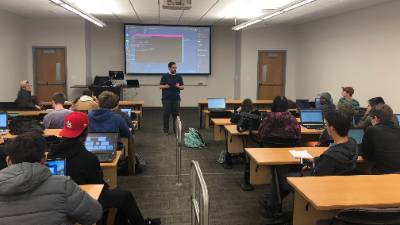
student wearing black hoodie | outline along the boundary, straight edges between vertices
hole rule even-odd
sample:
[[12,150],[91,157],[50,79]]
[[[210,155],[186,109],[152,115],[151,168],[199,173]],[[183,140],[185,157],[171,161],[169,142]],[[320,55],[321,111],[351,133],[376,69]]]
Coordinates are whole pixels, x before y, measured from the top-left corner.
[[[351,126],[351,118],[347,113],[336,110],[326,112],[325,116],[327,133],[333,138],[334,142],[325,152],[318,157],[307,159],[313,166],[312,167],[311,176],[343,175],[355,169],[358,156],[357,144],[355,140],[347,136],[349,130]],[[279,184],[274,183],[270,185],[273,187],[279,186],[280,196],[282,200],[285,197],[293,190],[286,180],[287,177],[296,176],[300,176],[301,173],[295,168],[282,166],[277,168]],[[271,188],[271,192],[269,194],[265,203],[266,211],[266,217],[272,220],[282,220],[281,206],[278,200],[278,193],[276,193],[277,189]]]
[[[87,135],[87,128],[89,124],[88,118],[86,114],[81,112],[72,112],[65,117],[63,131],[62,129],[59,136],[63,137],[61,143],[52,145],[51,150],[48,155],[48,158],[65,158],[67,163],[66,168],[66,175],[70,176],[77,184],[106,184],[103,179],[103,174],[100,163],[95,155],[85,149],[84,142]],[[139,225],[145,225],[149,224],[156,225],[160,224],[160,219],[144,219],[133,196],[129,191],[117,189],[109,189],[106,187],[102,192],[99,198],[99,201],[104,209],[117,208],[118,211],[115,224],[120,225],[132,224]]]

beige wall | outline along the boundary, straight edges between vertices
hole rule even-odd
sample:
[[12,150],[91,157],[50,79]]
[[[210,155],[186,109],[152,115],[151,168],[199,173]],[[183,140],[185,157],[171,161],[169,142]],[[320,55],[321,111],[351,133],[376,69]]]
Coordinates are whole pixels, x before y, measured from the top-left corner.
[[286,50],[286,81],[285,94],[290,98],[295,98],[296,82],[296,48],[295,29],[291,26],[276,26],[272,27],[250,29],[242,31],[241,44],[241,98],[249,98],[256,99],[257,95],[257,75],[258,53],[259,50]]
[[[182,93],[182,106],[196,106],[199,99],[210,97],[222,97],[233,98],[235,63],[235,36],[230,27],[212,27],[212,67],[211,76],[185,76],[184,81],[187,86]],[[91,69],[93,77],[97,75],[107,75],[109,70],[124,70],[123,32],[123,24],[118,23],[112,24],[111,22],[106,28],[102,29],[92,26],[91,40]],[[138,79],[142,86],[136,92],[130,88],[125,91],[126,98],[144,100],[146,106],[161,106],[161,92],[158,87],[160,76],[127,76],[126,79]],[[198,83],[206,84],[208,86],[197,86]]]
[[19,86],[19,81],[27,78],[25,71],[26,61],[24,31],[24,20],[19,16],[0,10],[0,58],[1,78],[2,82],[0,82],[0,101],[13,101],[16,97]]
[[[85,24],[83,20],[79,19],[59,20],[61,19],[26,19],[25,21],[26,31],[25,29],[26,51],[27,63],[26,72],[30,80],[33,80],[33,57],[32,48],[35,47],[51,46],[58,47],[66,47],[67,60],[67,87],[78,84],[86,84],[86,62],[85,39]],[[72,89],[68,88],[68,95],[69,99],[73,99],[78,94],[76,89]]]
[[336,103],[341,91],[340,87],[348,85],[355,87],[355,96],[364,107],[368,98],[381,95],[396,111],[400,113],[400,99],[397,93],[400,81],[400,0],[387,3],[310,23],[305,24],[298,27],[297,78],[297,97],[302,98],[313,98],[317,92],[328,91],[332,93]]

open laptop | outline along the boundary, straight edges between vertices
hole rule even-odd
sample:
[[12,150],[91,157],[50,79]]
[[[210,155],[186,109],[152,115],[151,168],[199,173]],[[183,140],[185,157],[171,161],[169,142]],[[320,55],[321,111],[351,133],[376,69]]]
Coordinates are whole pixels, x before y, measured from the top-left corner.
[[58,159],[49,159],[46,161],[46,165],[50,170],[52,175],[54,175],[65,176],[66,168],[66,160],[62,158]]
[[116,156],[116,152],[118,144],[119,134],[117,133],[88,133],[88,135],[85,141],[85,146],[87,150],[95,154],[98,158],[100,162],[112,162]]
[[131,118],[131,116],[132,110],[128,108],[121,108],[120,110],[125,113],[126,113],[129,118]]
[[226,105],[225,98],[208,98],[208,108],[210,112],[215,111],[225,111],[226,109]]
[[400,125],[400,114],[395,114],[397,120]]
[[349,129],[348,136],[349,137],[353,138],[357,143],[358,145],[362,144],[362,140],[364,135],[364,130],[362,129]]
[[7,113],[5,112],[0,112],[0,133],[4,133],[6,132],[8,127],[7,125],[8,125],[7,121],[8,121]]
[[140,85],[138,80],[126,80],[127,84],[127,88],[139,88],[140,86]]
[[308,109],[310,108],[309,100],[307,99],[296,99],[296,103],[297,107],[299,110]]
[[303,126],[310,129],[323,129],[324,127],[324,123],[323,112],[320,110],[300,110],[300,119]]

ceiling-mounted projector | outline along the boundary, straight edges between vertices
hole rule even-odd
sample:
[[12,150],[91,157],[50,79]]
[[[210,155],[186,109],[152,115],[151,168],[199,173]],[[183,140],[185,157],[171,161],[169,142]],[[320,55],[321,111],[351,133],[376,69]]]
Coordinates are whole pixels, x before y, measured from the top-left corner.
[[162,5],[163,9],[178,10],[187,10],[191,8],[191,1],[193,0],[164,0]]

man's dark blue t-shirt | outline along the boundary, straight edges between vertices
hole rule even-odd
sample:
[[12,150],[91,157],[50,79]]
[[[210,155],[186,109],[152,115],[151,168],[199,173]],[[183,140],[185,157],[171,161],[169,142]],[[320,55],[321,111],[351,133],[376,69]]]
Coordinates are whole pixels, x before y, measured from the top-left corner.
[[176,86],[176,84],[184,85],[183,80],[181,76],[176,74],[174,75],[168,73],[168,74],[163,75],[160,82],[160,85],[164,85],[168,84],[170,87],[171,88],[162,89],[162,100],[172,100],[170,101],[180,100],[180,88],[179,90]]

